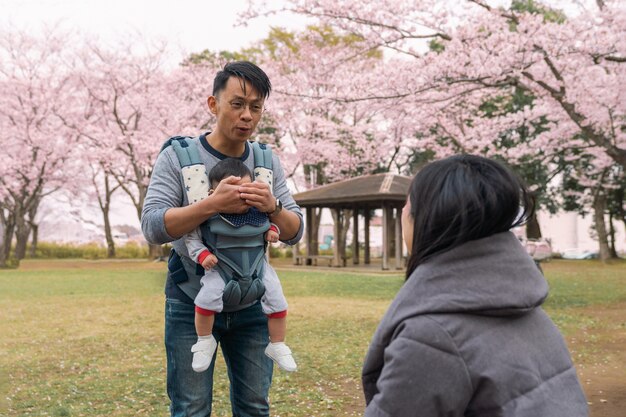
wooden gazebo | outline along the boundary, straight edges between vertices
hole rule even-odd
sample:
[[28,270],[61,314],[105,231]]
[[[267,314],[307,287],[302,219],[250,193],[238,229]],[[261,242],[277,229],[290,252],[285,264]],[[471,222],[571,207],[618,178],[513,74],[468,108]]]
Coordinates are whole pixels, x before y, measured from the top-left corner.
[[[338,241],[341,234],[341,220],[342,210],[347,209],[353,211],[353,223],[352,262],[355,266],[360,263],[359,250],[359,216],[364,217],[364,264],[370,264],[370,214],[373,209],[383,209],[383,247],[382,270],[389,270],[389,249],[391,245],[392,234],[390,230],[390,220],[394,218],[395,250],[395,267],[399,269],[403,268],[402,251],[401,210],[405,203],[411,181],[409,177],[384,173],[354,178],[326,185],[294,195],[294,199],[306,212],[306,223],[305,228],[306,245],[305,254],[301,255],[294,251],[294,263],[311,264],[321,258],[327,258],[335,266],[347,265],[345,253],[340,253]],[[314,255],[312,249],[312,212],[313,208],[329,208],[333,212],[335,242],[333,256]]]

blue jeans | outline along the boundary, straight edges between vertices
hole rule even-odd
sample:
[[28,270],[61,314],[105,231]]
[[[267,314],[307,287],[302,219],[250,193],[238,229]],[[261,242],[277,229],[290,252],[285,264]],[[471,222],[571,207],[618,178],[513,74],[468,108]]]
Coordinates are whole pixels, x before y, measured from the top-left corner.
[[[262,312],[261,306],[258,302],[247,308],[233,313],[221,313],[216,315],[213,330],[213,335],[221,347],[226,364],[230,383],[230,395],[233,417],[269,417],[269,392],[274,364],[263,352],[269,341],[266,315]],[[165,308],[165,342],[167,357],[167,390],[171,402],[170,409],[172,417],[206,417],[211,415],[213,378],[215,358],[207,371],[200,373],[194,372],[191,367],[192,359],[191,347],[197,340],[194,322],[194,305],[174,299],[166,299]]]

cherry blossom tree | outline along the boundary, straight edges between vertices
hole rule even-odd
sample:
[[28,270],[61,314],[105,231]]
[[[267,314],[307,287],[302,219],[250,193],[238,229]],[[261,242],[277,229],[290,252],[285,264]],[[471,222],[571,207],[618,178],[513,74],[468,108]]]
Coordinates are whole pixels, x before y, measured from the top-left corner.
[[[354,53],[353,44],[359,40],[351,36],[339,36],[327,27],[309,27],[307,31],[296,33],[276,29],[259,45],[261,65],[269,74],[274,86],[273,93],[268,103],[268,113],[279,127],[283,136],[280,141],[285,168],[299,188],[310,189],[330,182],[389,169],[394,153],[389,151],[397,146],[398,137],[388,132],[384,108],[366,102],[319,99],[325,97],[356,94],[367,85],[374,83],[369,70],[383,64],[381,55],[375,51],[366,55],[355,54],[353,58],[349,58],[351,71],[345,71],[347,66],[336,65],[338,61]],[[322,209],[312,210],[313,252],[317,247],[317,231]],[[337,242],[343,244],[352,214],[346,211],[341,217],[343,235],[337,238]]]
[[[366,53],[378,47],[396,51],[395,59],[410,60],[412,72],[404,65],[388,85],[386,98],[397,98],[398,80],[408,101],[424,104],[438,111],[454,103],[457,97],[475,98],[476,103],[483,102],[485,96],[499,92],[504,87],[519,87],[530,91],[538,100],[533,114],[549,115],[554,126],[537,140],[542,143],[558,145],[559,138],[572,138],[577,132],[588,146],[598,146],[620,165],[626,166],[625,134],[619,129],[623,123],[625,104],[619,98],[624,92],[624,70],[626,43],[624,35],[626,16],[625,6],[619,2],[600,2],[601,8],[564,21],[547,20],[545,15],[521,6],[528,2],[514,2],[509,10],[492,7],[485,1],[468,1],[462,4],[431,1],[422,1],[417,8],[414,2],[394,0],[383,1],[357,8],[352,2],[336,2],[325,0],[293,0],[288,3],[287,10],[309,16],[362,39],[361,52]],[[435,40],[442,46],[439,54],[427,54],[419,51],[416,41],[423,39]],[[493,132],[491,120],[484,129],[478,127],[471,132],[481,138]],[[367,97],[370,92],[364,91],[362,95],[348,97],[354,99]],[[253,0],[250,14],[260,6]],[[500,124],[506,125],[509,120],[503,119]]]
[[[397,99],[399,89],[405,93],[405,103],[414,105],[419,111],[417,124],[442,124],[442,129],[450,130],[462,145],[467,138],[479,148],[489,144],[494,132],[503,130],[521,117],[532,118],[548,116],[553,126],[537,138],[537,144],[557,148],[577,134],[587,146],[599,146],[615,161],[624,167],[626,155],[622,127],[624,116],[624,101],[618,99],[623,93],[626,12],[619,2],[602,2],[603,8],[565,21],[550,19],[532,9],[521,7],[525,2],[514,2],[510,10],[494,8],[480,1],[469,1],[450,10],[445,2],[425,1],[418,7],[407,1],[383,1],[369,7],[355,7],[349,2],[318,1],[291,1],[288,10],[310,16],[363,39],[361,50],[364,54],[375,48],[385,48],[396,52],[388,65],[396,65],[396,59],[409,62],[410,66],[398,65],[397,76],[387,82],[387,93],[377,98]],[[475,122],[472,129],[465,130],[463,110],[470,112],[488,98],[514,87],[525,89],[537,98],[534,107],[519,115]],[[441,46],[439,53],[425,53],[418,50],[415,42],[420,39],[431,39]],[[350,99],[364,99],[371,95],[368,90],[359,96],[346,97]],[[443,125],[441,110],[449,112]]]
[[[603,261],[618,257],[615,248],[615,232],[612,213],[618,214],[623,213],[624,202],[622,198],[617,199],[619,193],[624,187],[625,178],[622,167],[612,161],[603,166],[605,160],[602,150],[595,148],[591,150],[576,151],[570,156],[571,162],[564,173],[563,193],[565,198],[565,207],[569,210],[578,212],[582,215],[592,214],[594,222],[592,231],[599,244],[599,256]],[[614,207],[615,203],[619,204],[619,208]]]
[[[165,66],[166,48],[147,45],[144,50],[137,50],[137,41],[114,49],[107,49],[92,40],[81,52],[81,82],[88,93],[87,101],[91,110],[92,124],[84,125],[80,132],[89,145],[89,152],[93,152],[92,164],[93,184],[103,213],[105,226],[110,224],[107,218],[112,194],[118,187],[126,193],[140,216],[152,168],[162,144],[170,136],[196,133],[198,128],[211,122],[203,104],[209,87],[206,81],[206,73],[211,70],[199,65],[188,65],[169,70]],[[110,253],[113,240],[107,238]]]
[[210,86],[205,75],[214,73],[215,69],[200,65],[185,65],[172,68],[166,61],[167,49],[162,45],[149,45],[146,40],[131,39],[125,44],[109,48],[96,39],[77,42],[75,37],[52,30],[38,37],[19,30],[11,30],[0,33],[2,63],[0,67],[1,110],[0,117],[2,154],[0,171],[0,221],[2,232],[0,265],[6,265],[9,260],[12,238],[16,236],[15,264],[24,256],[29,233],[36,230],[37,210],[42,199],[62,187],[74,196],[79,206],[82,198],[97,200],[102,214],[109,255],[115,255],[109,213],[116,190],[122,190],[130,197],[139,218],[153,164],[162,144],[170,135],[197,134],[198,129],[206,128],[211,122],[205,103]]
[[[352,51],[325,65],[337,72],[348,71],[355,54],[365,55],[379,49],[385,50],[385,66],[369,69],[375,73],[379,68],[394,69],[389,77],[376,73],[379,84],[362,84],[362,90],[345,92],[330,91],[318,95],[318,99],[345,102],[369,101],[372,106],[380,106],[385,102],[394,103],[392,107],[409,113],[412,118],[391,117],[392,124],[406,133],[405,138],[423,151],[432,151],[437,156],[458,152],[470,152],[502,157],[513,164],[530,159],[547,165],[568,150],[579,149],[593,155],[598,172],[613,163],[626,167],[626,142],[624,89],[626,52],[626,12],[624,4],[619,2],[598,2],[594,10],[568,17],[536,1],[513,1],[508,8],[496,7],[487,1],[447,2],[387,0],[368,5],[322,0],[291,0],[283,10],[305,15],[345,36],[350,35],[362,40],[353,45]],[[520,90],[533,98],[532,103],[516,111],[493,111],[488,118],[483,109],[485,103],[496,103]],[[253,0],[246,18],[276,12],[266,4]],[[517,142],[516,146],[503,148],[497,144],[502,139]],[[528,128],[526,141],[519,141],[519,126]],[[593,173],[590,178],[603,178]]]
[[[5,267],[10,261],[17,265],[25,255],[27,242],[41,201],[45,196],[58,190],[72,174],[66,167],[66,162],[73,157],[77,136],[67,129],[59,116],[64,110],[65,103],[70,102],[74,87],[71,78],[66,71],[66,63],[71,59],[62,47],[69,40],[69,35],[50,30],[40,36],[32,35],[19,31],[0,31],[0,130],[0,145],[2,149],[0,168],[0,221],[4,227],[0,255],[0,266]],[[15,252],[11,256],[11,246],[13,235],[16,239]]]

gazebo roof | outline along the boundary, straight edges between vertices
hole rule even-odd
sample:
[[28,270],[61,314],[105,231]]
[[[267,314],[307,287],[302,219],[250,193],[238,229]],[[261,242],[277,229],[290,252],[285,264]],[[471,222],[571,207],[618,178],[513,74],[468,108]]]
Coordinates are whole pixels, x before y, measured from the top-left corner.
[[394,205],[405,204],[412,178],[404,176],[386,173],[382,173],[349,179],[326,185],[307,191],[299,193],[292,196],[301,207],[351,207],[355,205],[378,207],[382,207],[383,203],[390,202]]

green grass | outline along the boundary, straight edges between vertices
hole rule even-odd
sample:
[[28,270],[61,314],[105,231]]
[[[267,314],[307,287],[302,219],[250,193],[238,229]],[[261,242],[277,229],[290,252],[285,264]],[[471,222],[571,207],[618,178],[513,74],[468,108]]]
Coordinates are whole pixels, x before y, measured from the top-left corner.
[[549,280],[551,291],[546,306],[554,308],[583,307],[588,305],[607,304],[621,302],[626,302],[626,288],[624,284],[626,276],[626,262],[622,261],[612,264],[605,264],[595,261],[554,261],[542,264],[543,269]]
[[[550,294],[544,307],[566,338],[574,360],[579,366],[579,370],[586,366],[600,363],[609,364],[612,359],[603,352],[601,346],[614,343],[613,336],[624,331],[626,312],[626,262],[620,261],[607,265],[597,261],[568,261],[562,260],[542,264],[550,286]],[[622,320],[613,320],[599,319],[595,313],[597,310],[620,308]],[[611,363],[611,365],[622,369],[626,367],[626,363]]]
[[[164,264],[133,261],[36,260],[24,262],[21,270],[0,270],[0,416],[167,416],[168,400],[165,391],[165,363],[163,341],[163,296]],[[278,271],[290,304],[289,341],[301,368],[295,374],[275,373],[271,394],[273,416],[362,416],[363,405],[360,390],[360,368],[370,338],[385,310],[404,280],[401,275],[379,275],[348,273],[335,269],[317,272]],[[626,301],[626,263],[605,266],[597,262],[578,262],[555,261],[544,265],[551,287],[551,295],[545,307],[565,334],[573,333],[581,326],[606,326],[585,316],[585,312],[594,306],[617,305]],[[214,416],[230,416],[227,381],[221,357],[218,361],[214,398]]]

